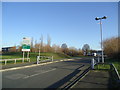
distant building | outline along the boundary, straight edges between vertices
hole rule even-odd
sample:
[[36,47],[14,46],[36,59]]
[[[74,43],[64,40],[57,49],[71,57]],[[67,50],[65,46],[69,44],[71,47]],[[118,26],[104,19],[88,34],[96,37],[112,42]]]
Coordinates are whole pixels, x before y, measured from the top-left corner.
[[2,52],[9,52],[12,47],[3,47],[2,50]]
[[102,55],[102,51],[100,50],[94,50],[96,51],[92,51],[91,55],[92,53],[92,56],[101,56]]
[[95,53],[97,53],[97,56],[101,56],[102,55],[102,51],[100,50],[99,50]]

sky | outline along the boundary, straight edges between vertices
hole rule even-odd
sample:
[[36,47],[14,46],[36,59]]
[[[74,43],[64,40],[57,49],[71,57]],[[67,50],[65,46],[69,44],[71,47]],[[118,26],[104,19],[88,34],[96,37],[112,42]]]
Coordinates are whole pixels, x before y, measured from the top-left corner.
[[51,45],[55,44],[60,45],[61,45],[65,42],[69,47],[73,46],[77,48],[82,48],[84,44],[89,44],[91,49],[96,49],[94,50],[100,49],[100,26],[99,21],[95,21],[95,17],[100,17],[107,16],[107,19],[103,20],[102,21],[103,38],[104,40],[108,38],[113,37],[118,35],[118,3],[116,2],[3,2],[2,5],[2,47],[17,45],[20,45],[21,42],[23,37],[28,37],[32,38],[32,37],[39,42],[41,35],[43,35],[44,41],[46,44],[47,40],[47,36],[48,34],[51,38]]

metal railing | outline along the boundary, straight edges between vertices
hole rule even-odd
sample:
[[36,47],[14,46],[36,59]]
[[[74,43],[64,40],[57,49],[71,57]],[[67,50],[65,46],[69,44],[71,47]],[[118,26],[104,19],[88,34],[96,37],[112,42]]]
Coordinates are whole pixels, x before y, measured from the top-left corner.
[[37,56],[37,64],[39,64],[41,62],[53,61],[53,56]]
[[115,88],[116,87],[120,87],[120,76],[115,66],[113,65],[115,64],[110,64],[110,74],[112,78],[112,82]]
[[97,57],[93,57],[91,61],[91,68],[94,69],[94,66],[100,63],[100,57],[99,56]]
[[[14,59],[0,59],[0,62],[4,62],[5,64],[6,65],[8,61],[14,61],[14,64],[16,64],[17,60],[22,60],[23,63],[23,59],[23,58],[16,58]],[[25,58],[24,59],[28,59],[26,60],[30,62],[30,58]]]

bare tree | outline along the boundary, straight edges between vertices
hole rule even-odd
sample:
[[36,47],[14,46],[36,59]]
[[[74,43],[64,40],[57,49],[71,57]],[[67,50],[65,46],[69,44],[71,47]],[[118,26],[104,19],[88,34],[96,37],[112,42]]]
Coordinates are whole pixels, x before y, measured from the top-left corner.
[[46,49],[47,47],[47,52],[51,52],[51,39],[49,35],[47,35],[47,45]]
[[58,49],[56,44],[53,44],[52,47],[52,51],[56,53],[57,52],[57,48]]
[[31,43],[31,52],[35,51],[34,50],[34,46],[33,42],[34,40],[32,36]]
[[104,50],[105,54],[106,54],[110,57],[114,57],[114,58],[119,56],[120,58],[119,54],[120,56],[120,50],[119,52],[120,48],[120,43],[118,43],[120,39],[120,37],[114,37],[104,40],[103,44],[104,48]]
[[16,52],[16,46],[12,46],[14,47],[11,47],[9,51],[12,52]]
[[34,51],[35,53],[39,51],[37,51],[38,49],[37,40],[35,40]]
[[68,50],[68,55],[73,56],[74,56],[78,55],[78,51],[77,48],[73,47],[69,47]]
[[83,53],[81,49],[79,47],[78,51],[78,55],[83,55]]
[[62,53],[62,51],[59,45],[53,44],[52,47],[52,51],[56,53]]
[[64,42],[61,46],[61,48],[63,52],[63,53],[67,54],[68,48],[67,49],[67,44],[65,43]]
[[41,35],[40,40],[40,47],[42,53],[44,51],[43,44],[43,35]]
[[85,55],[87,55],[90,49],[90,46],[88,44],[84,44],[83,48],[82,49]]

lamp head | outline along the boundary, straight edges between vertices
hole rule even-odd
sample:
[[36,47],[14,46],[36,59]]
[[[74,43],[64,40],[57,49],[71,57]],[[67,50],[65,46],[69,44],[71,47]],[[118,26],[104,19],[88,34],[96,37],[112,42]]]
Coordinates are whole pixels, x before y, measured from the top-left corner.
[[95,20],[99,20],[101,18],[97,17],[96,16]]
[[108,16],[104,16],[103,18],[102,16],[102,19],[106,19],[107,17]]

